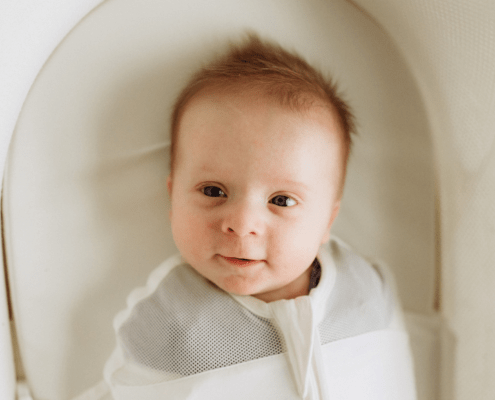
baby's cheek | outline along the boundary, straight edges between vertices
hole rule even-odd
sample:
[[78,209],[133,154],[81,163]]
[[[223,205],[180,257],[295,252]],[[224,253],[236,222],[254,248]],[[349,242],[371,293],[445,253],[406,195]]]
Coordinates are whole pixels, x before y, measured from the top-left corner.
[[184,257],[188,256],[195,259],[203,257],[207,253],[209,252],[209,247],[213,233],[210,228],[211,224],[202,214],[195,213],[185,210],[187,211],[177,215],[177,219],[173,221],[173,232],[177,247]]
[[302,225],[296,229],[291,231],[291,234],[284,235],[284,240],[283,247],[294,261],[298,260],[299,262],[305,260],[309,257],[311,258],[311,253],[315,252],[318,248],[320,244],[320,240],[317,236],[319,235],[312,226]]
[[314,236],[313,227],[311,221],[305,220],[287,228],[281,231],[282,233],[281,237],[285,246],[289,245],[289,243],[297,248],[307,241],[311,241],[311,237]]
[[182,253],[185,247],[187,247],[188,242],[194,239],[194,236],[196,231],[194,228],[195,221],[186,213],[181,210],[173,210],[171,221],[172,233],[177,246]]

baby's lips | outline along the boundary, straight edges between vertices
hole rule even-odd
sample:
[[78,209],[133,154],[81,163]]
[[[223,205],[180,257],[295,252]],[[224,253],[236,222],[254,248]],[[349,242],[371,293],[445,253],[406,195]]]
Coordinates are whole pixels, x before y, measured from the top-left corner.
[[235,259],[243,261],[265,261],[262,259],[253,258],[247,257],[231,256],[227,256],[221,255],[223,257],[229,259]]
[[263,262],[265,260],[236,257],[229,257],[221,255],[220,254],[221,257],[230,263],[233,264],[241,266],[245,266],[249,265],[258,264],[259,262]]

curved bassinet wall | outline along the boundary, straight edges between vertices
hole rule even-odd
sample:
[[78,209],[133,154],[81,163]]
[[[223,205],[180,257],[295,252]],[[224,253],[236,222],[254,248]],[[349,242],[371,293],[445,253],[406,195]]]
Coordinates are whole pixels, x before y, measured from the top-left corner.
[[[248,26],[300,52],[314,63],[333,72],[353,104],[360,123],[343,208],[334,231],[369,256],[381,256],[395,270],[403,303],[410,314],[421,399],[439,399],[438,368],[434,355],[437,323],[434,317],[435,261],[441,267],[442,315],[458,343],[442,356],[443,399],[489,399],[494,392],[495,356],[490,334],[495,331],[493,310],[495,274],[490,268],[494,250],[494,175],[493,132],[495,126],[493,52],[495,6],[489,1],[430,0],[402,1],[354,1],[361,9],[346,1],[189,1],[164,5],[162,1],[108,0],[89,15],[61,42],[62,38],[98,1],[92,0],[69,6],[61,1],[42,7],[24,0],[17,9],[20,23],[10,22],[21,44],[29,44],[30,53],[7,46],[10,64],[4,64],[2,101],[7,117],[1,124],[3,145],[7,145],[16,123],[4,184],[4,238],[10,285],[10,296],[25,375],[36,399],[67,399],[100,380],[102,365],[113,345],[111,320],[132,287],[143,283],[149,270],[174,249],[167,226],[165,184],[167,107],[188,73],[226,38]],[[0,398],[14,399],[13,357],[0,357]],[[0,355],[10,353],[5,294],[0,292]],[[434,241],[434,174],[439,176],[440,241]],[[42,36],[30,37],[41,24],[41,14],[50,23]],[[58,43],[62,42],[40,72],[26,99],[27,91],[45,60]],[[22,12],[32,12],[31,18],[22,18]]]

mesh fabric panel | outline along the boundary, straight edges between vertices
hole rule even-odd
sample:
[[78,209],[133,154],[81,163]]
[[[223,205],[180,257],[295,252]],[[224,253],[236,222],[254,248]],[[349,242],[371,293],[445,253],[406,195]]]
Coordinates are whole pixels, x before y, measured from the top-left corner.
[[174,269],[161,283],[153,295],[138,303],[127,321],[120,329],[118,334],[127,356],[151,368],[181,375],[190,375],[272,355],[282,353],[282,342],[275,328],[269,320],[259,317],[242,307],[230,296],[197,274],[190,266],[185,265]]
[[[229,295],[201,276],[189,265],[183,264],[174,268],[162,280],[154,292],[137,303],[117,332],[118,341],[128,362],[165,373],[156,375],[152,381],[173,379],[283,353],[285,349],[282,335],[272,320],[258,316],[244,307]],[[334,242],[337,267],[336,283],[328,299],[325,316],[318,328],[322,344],[389,327],[392,314],[393,300],[379,273],[366,261],[345,248],[337,248]]]

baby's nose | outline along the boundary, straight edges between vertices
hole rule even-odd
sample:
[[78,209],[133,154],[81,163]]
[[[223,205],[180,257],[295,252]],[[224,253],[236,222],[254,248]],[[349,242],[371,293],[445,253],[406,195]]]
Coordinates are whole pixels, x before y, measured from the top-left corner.
[[261,211],[254,206],[249,204],[242,204],[230,209],[222,224],[222,231],[231,234],[236,234],[237,236],[260,235],[264,232],[264,225],[262,219]]

